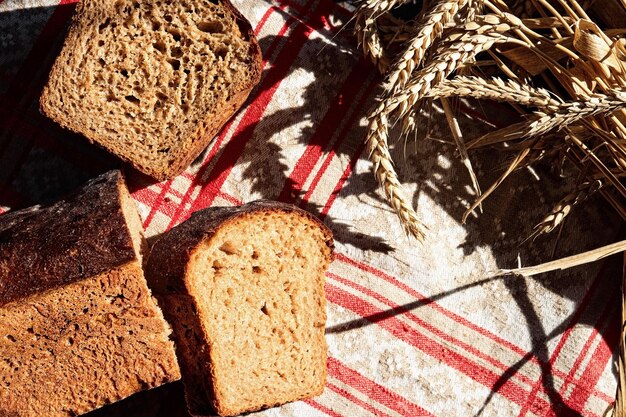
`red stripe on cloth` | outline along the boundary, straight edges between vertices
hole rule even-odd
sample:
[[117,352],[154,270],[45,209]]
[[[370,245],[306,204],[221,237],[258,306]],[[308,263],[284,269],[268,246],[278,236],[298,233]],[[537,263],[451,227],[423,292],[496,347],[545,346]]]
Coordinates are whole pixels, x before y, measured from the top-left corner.
[[[374,291],[357,283],[328,272],[327,275],[337,281],[349,286],[358,291],[381,302],[399,312],[410,320],[426,330],[453,345],[457,346],[492,365],[504,371],[509,369],[508,365],[482,352],[473,346],[458,339],[421,319],[410,310],[396,303]],[[534,381],[522,374],[516,373],[515,376],[517,379],[531,387]]]
[[305,399],[304,402],[322,412],[332,417],[345,417],[340,414],[329,408],[321,404],[317,401],[313,399]]
[[265,13],[259,21],[254,31],[255,36],[258,36],[260,32],[270,17],[277,8],[272,6],[270,7],[269,7]]
[[[446,346],[431,339],[414,329],[405,325],[397,317],[392,317],[379,321],[375,324],[384,329],[397,338],[452,368],[464,374],[474,381],[490,389],[499,384],[498,394],[519,405],[523,403],[529,392],[510,380],[502,382],[500,375],[487,369],[456,352]],[[385,312],[374,305],[331,284],[326,284],[326,290],[329,301],[350,310],[363,317],[367,317]],[[546,407],[550,407],[548,403],[538,398],[537,402],[544,402]]]
[[358,268],[390,283],[416,298],[416,300],[423,301],[455,321],[467,327],[509,349],[523,357],[529,353],[518,346],[500,337],[481,327],[476,325],[465,318],[445,308],[433,300],[420,293],[414,289],[401,282],[396,278],[372,266],[358,261],[341,254],[336,254],[336,259],[348,264],[352,265]]
[[[188,212],[180,211],[178,216],[172,219],[170,226],[176,223],[180,217],[186,217],[187,213],[210,206],[243,152],[256,123],[262,116],[279,86],[288,73],[296,59],[300,50],[304,46],[312,32],[311,28],[302,24],[298,24],[290,35],[285,47],[276,58],[275,65],[262,81],[257,98],[250,104],[232,138],[226,146],[210,172],[207,179],[201,182],[205,184]],[[320,6],[330,6],[325,2],[320,2],[312,12],[312,16],[329,11]],[[242,134],[248,129],[248,134]],[[201,177],[205,177],[205,172]],[[184,202],[181,207],[185,206]]]
[[[296,163],[278,198],[279,201],[289,202],[293,201],[302,189],[307,179],[322,156],[324,148],[332,146],[333,141],[341,142],[346,135],[338,137],[334,134],[337,128],[350,112],[355,112],[358,107],[354,104],[356,96],[363,91],[362,87],[373,71],[364,71],[365,65],[365,59],[361,58],[344,80],[343,84],[338,93],[329,105],[323,118],[317,125],[315,132],[310,136],[308,145]],[[344,129],[343,134],[348,131]]]
[[[578,385],[579,382],[584,382],[587,386],[588,381],[575,381],[575,375],[584,359],[587,355],[591,346],[598,336],[599,332],[598,328],[599,323],[604,323],[613,309],[611,305],[607,303],[603,311],[597,321],[589,337],[581,349],[580,353],[577,357],[568,374],[559,392],[563,397],[571,384]],[[588,388],[588,386],[584,388]]]
[[[582,315],[585,311],[591,300],[594,293],[599,286],[600,280],[598,275],[591,285],[589,289],[572,317],[570,321],[570,325],[561,337],[548,362],[551,370],[559,355],[573,331],[574,327],[572,324],[578,323]],[[539,376],[539,377],[534,387],[520,411],[518,417],[524,417],[529,410],[534,401],[538,392],[543,389],[543,374]]]
[[[605,338],[601,340],[599,344],[591,356],[591,360],[587,367],[581,376],[579,381],[584,381],[591,386],[595,386],[600,378],[605,368],[607,363],[612,358],[612,347],[617,346],[619,340],[621,325],[621,321],[617,314],[612,314],[605,334]],[[590,390],[578,384],[572,392],[570,396],[571,401],[569,404],[574,410],[582,412],[591,394]]]
[[245,203],[241,200],[225,192],[221,191],[217,193],[217,197],[221,198],[227,201],[235,206],[239,206]]
[[328,370],[330,375],[335,378],[363,393],[384,406],[397,412],[404,416],[416,417],[419,416],[433,416],[428,411],[395,392],[362,375],[358,372],[345,365],[335,358],[329,356],[328,361]]
[[[156,213],[161,210],[165,197],[171,188],[173,182],[173,178],[160,185],[160,191],[156,197],[149,205],[151,207],[146,218],[143,223],[144,231],[148,228],[152,222]],[[144,189],[148,191],[148,188]]]
[[391,417],[390,415],[381,411],[370,404],[358,398],[346,390],[331,383],[327,381],[326,387],[359,406],[365,410],[370,412],[375,415],[381,417]]
[[331,193],[320,214],[320,217],[323,219],[327,216],[334,202],[339,194],[354,168],[360,156],[364,152],[366,144],[364,140],[363,143],[358,147],[356,151],[353,155],[349,163],[346,167],[344,171],[337,184]]
[[[336,190],[342,188],[354,165],[361,154],[365,141],[364,141],[357,147],[355,152],[351,155],[349,160],[348,165],[342,174],[337,184],[326,201],[322,210],[323,216],[325,217],[336,197]],[[336,154],[334,150],[331,150],[326,157],[326,159],[313,179],[307,192],[302,199],[303,203],[308,202],[320,181]],[[354,111],[340,133],[340,138],[334,148],[338,150],[348,136],[348,131],[353,127],[356,117],[361,113]],[[366,94],[363,95],[357,104],[355,109],[362,109],[367,100],[374,94],[374,87],[379,80],[375,76],[366,87]],[[346,177],[346,170],[348,170],[348,174]]]

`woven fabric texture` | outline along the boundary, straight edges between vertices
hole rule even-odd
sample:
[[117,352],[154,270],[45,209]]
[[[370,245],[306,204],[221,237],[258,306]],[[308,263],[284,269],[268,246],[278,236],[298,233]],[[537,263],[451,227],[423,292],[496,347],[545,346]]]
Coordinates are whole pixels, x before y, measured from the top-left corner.
[[[569,184],[558,175],[558,167],[540,167],[536,172],[520,171],[484,204],[483,213],[461,224],[463,210],[474,197],[466,170],[455,155],[449,131],[436,104],[422,119],[418,133],[396,143],[392,153],[417,211],[429,229],[424,244],[408,239],[378,190],[364,146],[367,110],[373,105],[381,78],[363,57],[351,34],[350,13],[329,0],[285,0],[233,1],[254,26],[264,55],[262,79],[248,101],[186,172],[170,181],[154,183],[80,137],[63,130],[39,113],[38,100],[76,4],[74,0],[0,0],[0,212],[49,201],[108,169],[123,166],[149,238],[156,236],[187,218],[193,211],[210,206],[230,206],[264,197],[296,204],[321,217],[335,234],[338,254],[327,275],[329,378],[322,396],[254,414],[261,416],[561,416],[570,415],[601,416],[613,400],[616,385],[615,354],[620,328],[620,259],[535,278],[493,278],[493,270],[531,264],[593,248],[617,238],[616,216],[598,200],[574,211],[560,232],[521,244]],[[92,416],[187,416],[180,382],[136,396],[96,412]],[[457,104],[465,135],[471,136],[506,122],[510,110],[474,108],[470,102]],[[487,151],[475,155],[475,168],[484,189],[506,166],[507,156]]]

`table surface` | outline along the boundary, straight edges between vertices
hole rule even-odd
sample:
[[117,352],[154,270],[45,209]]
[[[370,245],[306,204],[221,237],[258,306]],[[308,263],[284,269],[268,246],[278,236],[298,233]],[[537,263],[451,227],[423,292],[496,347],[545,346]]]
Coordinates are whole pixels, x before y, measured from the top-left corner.
[[[473,198],[467,174],[452,149],[450,134],[436,105],[423,119],[416,135],[397,142],[392,152],[417,211],[429,229],[424,244],[407,239],[377,187],[364,149],[365,117],[376,96],[381,79],[357,48],[349,25],[350,13],[328,0],[233,1],[254,26],[264,55],[262,79],[246,104],[187,171],[173,180],[157,183],[124,166],[148,236],[154,237],[187,218],[195,210],[210,206],[230,206],[264,197],[294,203],[321,217],[335,234],[338,255],[327,274],[329,378],[323,396],[258,413],[267,416],[377,416],[460,415],[500,416],[601,415],[614,398],[616,380],[614,363],[620,325],[620,259],[532,279],[523,277],[495,278],[489,271],[576,253],[615,240],[617,219],[598,199],[574,211],[559,234],[520,244],[568,185],[552,167],[540,167],[535,174],[521,170],[488,200],[481,215],[461,224],[462,211]],[[118,160],[41,116],[37,101],[76,4],[71,0],[0,0],[0,212],[54,199],[106,170],[121,166]],[[187,416],[180,382],[137,395],[93,413],[97,416]],[[459,103],[459,112],[467,137],[505,123],[511,112]],[[484,189],[503,169],[508,156],[486,151],[475,155],[474,164]]]

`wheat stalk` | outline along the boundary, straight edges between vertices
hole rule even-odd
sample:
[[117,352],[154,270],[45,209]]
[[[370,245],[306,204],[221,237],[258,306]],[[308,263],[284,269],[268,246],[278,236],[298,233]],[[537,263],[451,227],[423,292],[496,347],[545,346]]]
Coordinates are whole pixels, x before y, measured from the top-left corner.
[[367,144],[374,167],[375,175],[396,213],[404,223],[407,231],[418,239],[423,239],[422,225],[403,193],[389,153],[388,143],[389,131],[389,117],[393,115],[397,119],[403,118],[412,107],[457,68],[460,63],[464,62],[499,42],[517,42],[513,39],[502,34],[512,28],[503,17],[494,15],[488,15],[467,24],[450,35],[447,48],[428,65],[416,73],[404,90],[397,92],[389,97],[382,97],[379,105],[370,116],[367,137]]
[[468,142],[468,148],[482,147],[499,143],[521,139],[531,138],[546,134],[553,130],[561,130],[570,125],[591,117],[601,115],[606,116],[626,107],[626,90],[613,90],[605,94],[594,94],[582,100],[565,102],[557,105],[548,105],[528,116],[527,121],[517,123],[487,134]]
[[516,80],[510,79],[505,80],[497,77],[489,79],[473,76],[458,76],[452,79],[445,79],[427,93],[428,97],[469,97],[481,100],[489,100],[514,103],[530,107],[545,107],[550,106],[555,107],[559,105],[560,101],[556,99],[545,89],[533,87],[527,84],[522,84]]
[[368,57],[377,67],[381,73],[385,72],[389,64],[388,58],[382,42],[376,20],[371,14],[364,10],[357,10],[355,17],[355,32],[357,36],[357,40],[363,50],[364,55]]
[[424,236],[424,226],[404,195],[400,182],[395,171],[389,151],[385,126],[387,122],[385,112],[378,114],[377,118],[370,120],[367,144],[369,151],[370,159],[374,165],[374,173],[379,183],[382,187],[386,197],[392,207],[400,219],[405,232],[419,240],[423,240]]
[[586,181],[581,184],[573,191],[564,197],[560,202],[555,205],[549,214],[544,217],[544,219],[534,227],[533,232],[527,239],[533,239],[539,235],[551,232],[563,222],[573,207],[583,202],[602,188],[603,183],[600,179],[592,181]]
[[404,51],[397,60],[388,77],[386,89],[391,92],[403,88],[408,81],[415,68],[419,67],[428,49],[443,32],[445,25],[452,21],[462,7],[472,3],[472,0],[450,0],[446,1],[440,1],[433,6],[422,18],[417,26],[418,30],[410,41],[407,43]]

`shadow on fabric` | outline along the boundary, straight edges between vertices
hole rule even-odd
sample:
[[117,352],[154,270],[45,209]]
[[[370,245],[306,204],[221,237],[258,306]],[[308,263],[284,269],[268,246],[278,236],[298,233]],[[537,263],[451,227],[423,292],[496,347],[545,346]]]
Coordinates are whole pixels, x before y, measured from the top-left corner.
[[[62,129],[38,113],[38,98],[54,59],[61,45],[65,28],[74,9],[74,3],[51,8],[35,8],[0,14],[0,41],[10,42],[0,50],[0,205],[16,208],[49,201],[69,192],[88,179],[121,165],[119,160],[89,144],[83,138]],[[303,98],[299,107],[276,110],[258,121],[245,124],[207,165],[207,175],[199,175],[196,184],[205,187],[216,181],[221,173],[237,164],[245,165],[244,178],[252,182],[252,191],[264,197],[298,204],[323,218],[340,242],[362,250],[388,254],[395,249],[381,238],[366,235],[328,214],[325,207],[308,202],[302,179],[290,175],[283,148],[278,143],[266,141],[268,137],[298,130],[298,141],[316,152],[336,154],[353,163],[362,155],[365,125],[340,134],[347,101],[334,90],[332,84],[325,90],[311,84],[298,94]],[[513,295],[532,340],[532,351],[504,371],[492,388],[495,394],[529,361],[538,360],[541,370],[540,385],[549,398],[554,413],[559,416],[578,415],[568,405],[555,385],[548,342],[563,334],[575,323],[582,323],[598,329],[609,346],[616,346],[620,331],[616,312],[608,324],[597,321],[597,315],[573,314],[558,327],[549,332],[543,327],[539,313],[528,294],[528,280],[518,277],[500,277],[482,280],[364,318],[328,328],[327,333],[341,333],[374,324],[413,311],[458,292],[484,285],[494,279],[502,279]],[[412,200],[416,206],[420,195],[427,195],[443,207],[460,223],[465,202],[474,198],[465,186],[468,178],[451,145],[441,144],[422,131],[415,147],[421,149],[404,158],[403,146],[396,146],[392,151],[402,177],[420,184]],[[503,235],[519,235],[520,241],[530,233],[532,226],[511,211],[514,206],[523,211],[538,201],[538,195],[531,190],[529,195],[496,194],[484,204],[485,214],[470,220],[465,227],[468,235],[462,249],[468,254],[485,245],[497,246]],[[188,416],[184,406],[181,382],[146,392],[89,414],[93,417],[132,415],[151,417],[166,416]],[[300,71],[316,76],[319,71],[334,72],[333,66],[321,69],[312,61],[285,56],[293,64],[284,64],[279,60],[263,73],[263,80],[251,97],[268,94],[282,78],[294,71]],[[606,279],[621,275],[619,259],[611,259],[599,277],[590,304],[620,305],[620,279]],[[554,239],[550,238],[504,251],[497,259],[498,266],[505,268],[514,264],[516,252],[521,252],[529,263],[540,260],[538,254],[552,252]],[[366,196],[379,200],[376,181],[371,173],[359,174],[353,173],[340,191],[343,195]],[[584,301],[580,295],[568,290],[568,273],[552,274],[550,279],[537,278],[537,282],[548,290],[566,297],[579,306]],[[301,39],[294,37],[268,36],[260,40],[263,51],[268,52],[275,45],[297,42],[308,42],[308,46],[322,54],[329,45],[319,38]],[[484,167],[485,176],[480,179],[482,184],[489,184],[505,168],[506,158],[495,160],[487,151],[476,155],[478,168]],[[356,120],[366,115],[377,91],[373,89],[357,99],[363,104],[351,117]],[[360,66],[353,75],[361,77],[370,83],[376,80],[371,67],[358,57],[353,57]],[[153,181],[135,172],[129,172],[131,189],[145,187]],[[433,142],[452,164],[445,168],[437,163]],[[334,104],[326,114],[318,115],[318,103],[330,99]],[[575,212],[565,226],[585,225],[585,219]],[[561,181],[548,167],[541,175],[556,184]],[[506,215],[506,222],[498,226],[493,219]],[[341,54],[355,54],[353,49],[336,51]],[[309,22],[300,29],[306,31],[308,26],[322,23]],[[485,407],[491,401],[493,394],[485,400]]]

